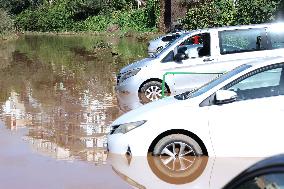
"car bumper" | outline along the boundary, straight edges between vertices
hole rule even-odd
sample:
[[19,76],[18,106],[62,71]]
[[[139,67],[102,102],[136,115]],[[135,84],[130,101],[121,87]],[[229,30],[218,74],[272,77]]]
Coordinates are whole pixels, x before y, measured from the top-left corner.
[[108,150],[110,153],[117,154],[125,155],[129,146],[127,138],[124,134],[111,134],[113,135],[108,135],[107,140],[108,145],[107,143]]
[[128,78],[122,82],[119,82],[116,86],[116,88],[115,88],[117,92],[129,94],[129,93],[134,94],[138,94],[139,88],[142,83],[142,82],[137,76],[133,76],[133,77]]
[[127,94],[118,92],[116,96],[117,98],[119,108],[124,112],[128,112],[129,111],[137,108],[143,105],[140,101],[138,95],[136,94]]
[[107,138],[108,146],[107,144],[109,153],[116,154],[124,155],[141,156],[146,156],[148,153],[148,149],[150,145],[153,140],[153,136],[146,137],[143,135],[141,135],[141,131],[137,128],[125,134],[117,133],[119,134],[109,134]]

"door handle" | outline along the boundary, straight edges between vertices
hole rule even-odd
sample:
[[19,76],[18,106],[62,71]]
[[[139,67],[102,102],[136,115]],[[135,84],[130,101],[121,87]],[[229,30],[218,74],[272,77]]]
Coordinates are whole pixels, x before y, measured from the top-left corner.
[[215,59],[207,58],[202,61],[204,62],[209,62],[214,60]]

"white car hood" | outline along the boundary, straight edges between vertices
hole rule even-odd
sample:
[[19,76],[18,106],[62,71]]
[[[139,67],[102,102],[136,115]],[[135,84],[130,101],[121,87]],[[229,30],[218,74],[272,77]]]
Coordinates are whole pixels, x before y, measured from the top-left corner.
[[155,60],[155,58],[144,58],[144,59],[137,61],[128,65],[124,67],[120,70],[120,73],[124,73],[130,70],[138,68],[145,67],[153,63],[151,62]]
[[160,116],[167,112],[172,112],[176,110],[174,109],[181,109],[182,105],[181,104],[185,100],[177,100],[173,96],[153,102],[149,103],[131,111],[124,114],[117,119],[111,124],[113,125],[117,125],[132,122],[144,120],[148,120],[151,117],[155,116],[156,113],[158,117],[159,116]]

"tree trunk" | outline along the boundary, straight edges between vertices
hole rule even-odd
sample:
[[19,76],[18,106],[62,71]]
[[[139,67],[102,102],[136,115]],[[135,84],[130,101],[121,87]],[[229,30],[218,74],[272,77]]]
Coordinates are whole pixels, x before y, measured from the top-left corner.
[[160,4],[160,11],[159,26],[159,32],[163,32],[163,34],[166,30],[165,23],[165,17],[164,19],[165,15],[165,1],[167,0],[159,0]]

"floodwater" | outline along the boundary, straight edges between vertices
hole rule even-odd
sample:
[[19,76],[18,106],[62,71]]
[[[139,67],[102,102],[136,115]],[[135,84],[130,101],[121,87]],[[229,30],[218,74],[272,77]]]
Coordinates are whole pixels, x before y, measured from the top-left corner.
[[0,43],[0,188],[19,188],[23,189],[40,188],[67,188],[130,188],[127,184],[118,177],[107,162],[106,135],[109,131],[109,124],[123,112],[118,106],[115,90],[116,73],[121,67],[138,59],[146,56],[146,42],[140,42],[136,39],[130,38],[87,36],[28,35],[26,35],[15,41]]
[[132,158],[107,154],[106,147],[106,136],[110,129],[109,124],[120,115],[141,105],[137,98],[121,94],[117,95],[115,91],[116,74],[121,67],[136,60],[146,56],[146,43],[133,38],[86,36],[30,35],[25,35],[15,41],[0,43],[0,188],[19,189],[86,189],[151,188],[155,189],[160,188],[220,188],[242,170],[257,161],[256,159],[182,159],[178,162],[164,162],[158,159],[148,157]]

